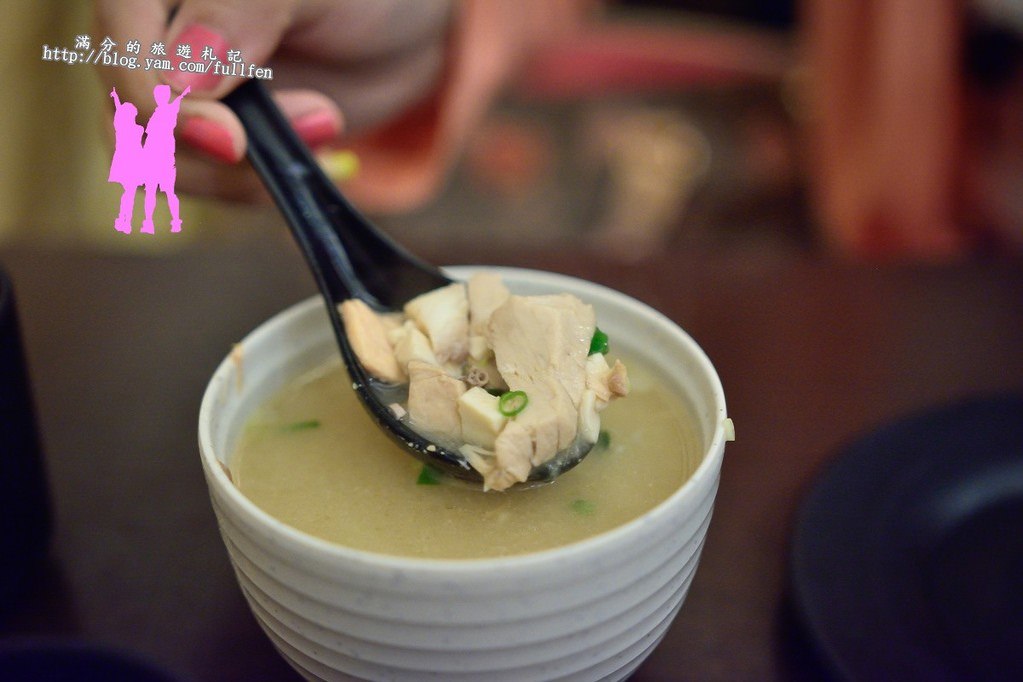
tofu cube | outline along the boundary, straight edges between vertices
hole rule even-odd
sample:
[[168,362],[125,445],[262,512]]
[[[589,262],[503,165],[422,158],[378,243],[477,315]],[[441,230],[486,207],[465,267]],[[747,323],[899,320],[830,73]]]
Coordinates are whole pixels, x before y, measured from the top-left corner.
[[507,422],[507,417],[501,414],[498,408],[498,398],[479,387],[472,387],[460,396],[458,400],[458,411],[461,419],[462,437],[465,442],[493,450],[498,435]]

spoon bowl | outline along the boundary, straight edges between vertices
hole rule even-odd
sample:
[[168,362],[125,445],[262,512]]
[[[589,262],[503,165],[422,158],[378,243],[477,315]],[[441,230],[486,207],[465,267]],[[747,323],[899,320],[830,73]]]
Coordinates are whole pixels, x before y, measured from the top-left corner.
[[[413,456],[448,475],[482,485],[483,478],[461,453],[429,440],[396,415],[389,405],[405,402],[407,386],[391,384],[373,377],[361,363],[350,342],[337,305],[350,298],[358,298],[377,312],[400,311],[406,302],[417,296],[452,283],[444,273],[414,256],[370,223],[345,198],[334,183],[324,173],[259,81],[249,79],[222,100],[241,120],[248,138],[247,156],[285,218],[312,271],[323,299],[344,363],[358,397],[378,426]],[[528,482],[548,482],[577,465],[594,445],[579,438],[570,446],[530,471]]]

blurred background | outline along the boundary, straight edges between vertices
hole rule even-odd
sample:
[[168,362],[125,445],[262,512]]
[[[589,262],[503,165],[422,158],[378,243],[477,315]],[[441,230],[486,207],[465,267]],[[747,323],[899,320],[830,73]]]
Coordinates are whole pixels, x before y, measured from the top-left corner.
[[[1016,258],[1023,249],[1023,9],[1013,0],[868,0],[852,3],[835,0],[620,0],[598,4],[573,28],[534,52],[466,145],[441,195],[413,212],[372,216],[403,243],[432,252],[470,240],[484,248],[585,246],[626,262],[637,262],[667,247],[799,251],[867,259],[940,261],[996,255]],[[187,227],[181,234],[129,239],[111,229],[121,188],[105,181],[110,159],[110,103],[92,68],[41,60],[42,44],[67,45],[91,28],[90,2],[63,0],[14,3],[0,29],[1,79],[5,100],[0,110],[0,243],[104,250],[161,252],[217,240],[288,239],[275,212],[190,197],[181,208]]]

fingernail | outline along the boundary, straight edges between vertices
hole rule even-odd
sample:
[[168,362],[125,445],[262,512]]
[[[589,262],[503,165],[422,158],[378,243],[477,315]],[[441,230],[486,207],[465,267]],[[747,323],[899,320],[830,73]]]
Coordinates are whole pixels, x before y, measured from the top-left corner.
[[187,86],[195,90],[210,90],[216,87],[222,77],[215,69],[216,64],[226,64],[228,43],[220,34],[201,24],[193,24],[181,32],[168,51],[174,70],[164,74],[166,80],[180,90]]
[[236,163],[239,159],[230,132],[220,124],[200,117],[193,117],[185,120],[181,127],[181,139],[194,148],[215,159],[227,163]]
[[340,132],[340,122],[337,116],[328,111],[321,110],[300,116],[293,120],[292,124],[296,132],[309,147],[316,147],[336,139]]

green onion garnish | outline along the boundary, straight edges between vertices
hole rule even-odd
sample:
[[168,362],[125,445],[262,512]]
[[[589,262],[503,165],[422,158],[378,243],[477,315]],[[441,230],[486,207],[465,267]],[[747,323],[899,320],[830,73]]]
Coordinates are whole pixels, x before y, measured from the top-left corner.
[[498,402],[498,409],[502,415],[512,417],[518,414],[524,410],[528,403],[528,395],[523,391],[510,391],[501,395]]
[[282,426],[281,430],[285,432],[294,432],[318,428],[321,426],[321,422],[315,418],[311,420],[301,421]]
[[611,439],[609,431],[603,429],[599,431],[598,438],[595,445],[597,448],[606,449],[610,447]]
[[440,484],[442,475],[440,471],[428,465],[424,464],[416,481],[417,485],[436,485]]
[[607,334],[602,331],[598,328],[595,328],[594,334],[593,334],[588,354],[592,355],[596,353],[607,354],[609,349],[609,340]]
[[581,515],[586,516],[591,515],[595,510],[596,506],[594,502],[584,499],[576,499],[570,503],[570,506],[573,511]]

